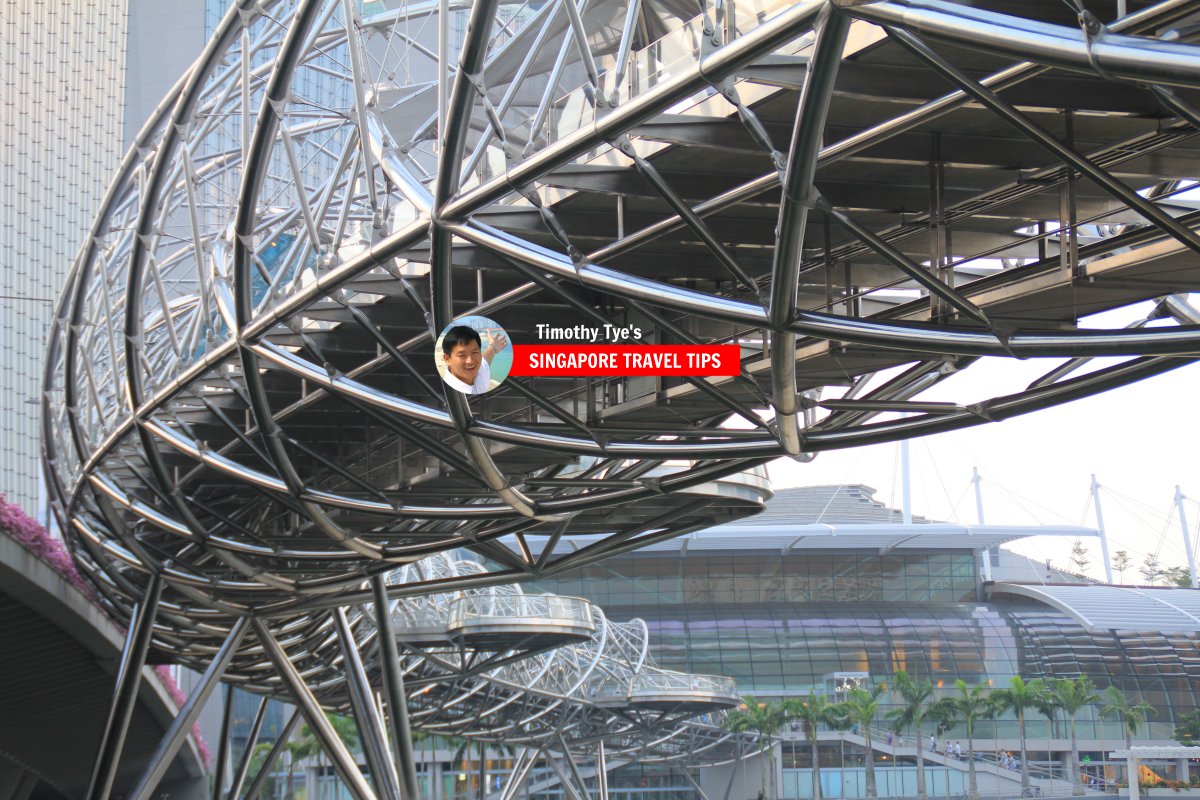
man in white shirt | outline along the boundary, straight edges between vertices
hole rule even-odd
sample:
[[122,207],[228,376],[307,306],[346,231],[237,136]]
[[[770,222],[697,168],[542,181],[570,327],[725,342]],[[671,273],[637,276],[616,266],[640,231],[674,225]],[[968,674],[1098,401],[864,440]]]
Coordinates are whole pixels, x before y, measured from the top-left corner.
[[467,325],[455,325],[445,332],[442,343],[442,356],[446,369],[443,379],[452,388],[462,393],[471,395],[482,394],[499,385],[491,380],[490,365],[496,354],[508,346],[509,342],[503,331],[492,329],[488,331],[488,346],[483,349],[480,334]]

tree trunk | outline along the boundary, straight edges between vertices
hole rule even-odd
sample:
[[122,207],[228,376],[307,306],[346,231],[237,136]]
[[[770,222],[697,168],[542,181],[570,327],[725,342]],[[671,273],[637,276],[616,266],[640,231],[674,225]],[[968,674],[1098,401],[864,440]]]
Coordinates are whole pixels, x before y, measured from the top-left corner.
[[287,760],[287,772],[285,786],[285,796],[286,800],[295,800],[294,771],[291,755]]
[[1021,776],[1022,794],[1028,796],[1030,787],[1026,742],[1025,721],[1023,710],[1018,709],[1017,718],[1019,731],[1021,758]]
[[439,800],[442,792],[442,785],[440,764],[437,760],[437,743],[431,743],[429,773],[430,797],[434,800]]
[[973,724],[967,723],[968,747],[968,773],[969,777],[968,786],[968,792],[970,800],[979,800],[979,796],[973,746]]
[[1071,777],[1073,785],[1072,794],[1075,796],[1081,796],[1085,794],[1082,780],[1077,740],[1075,715],[1073,713],[1070,718],[1071,738]]
[[769,740],[769,752],[768,767],[769,771],[768,780],[768,784],[770,788],[767,794],[767,798],[778,798],[778,788],[776,778],[777,774],[773,740]]
[[866,793],[868,798],[877,798],[877,794],[871,731],[869,726],[864,726],[865,752]]
[[486,755],[486,743],[480,742],[480,762],[479,775],[480,785],[479,796],[480,800],[486,800],[487,794],[487,778]]
[[818,746],[815,734],[815,731],[810,739],[810,750],[812,765],[812,780],[813,800],[821,800],[821,791],[818,754]]
[[915,727],[916,739],[917,782],[917,792],[919,800],[927,800],[926,778],[923,751],[923,735],[919,725]]

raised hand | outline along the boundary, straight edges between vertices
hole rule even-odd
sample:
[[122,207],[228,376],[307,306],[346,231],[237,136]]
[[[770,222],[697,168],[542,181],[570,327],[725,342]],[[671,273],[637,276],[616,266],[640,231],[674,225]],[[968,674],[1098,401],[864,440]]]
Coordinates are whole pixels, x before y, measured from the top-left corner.
[[499,328],[489,328],[482,332],[487,335],[487,345],[483,353],[484,357],[490,364],[494,356],[509,346],[509,341],[503,329]]

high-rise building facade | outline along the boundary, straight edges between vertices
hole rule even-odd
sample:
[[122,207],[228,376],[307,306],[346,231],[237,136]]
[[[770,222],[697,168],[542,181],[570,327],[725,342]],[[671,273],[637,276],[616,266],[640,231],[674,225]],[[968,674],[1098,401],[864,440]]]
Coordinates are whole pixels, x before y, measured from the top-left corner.
[[37,0],[6,0],[0,20],[0,70],[6,77],[0,84],[0,263],[0,369],[5,377],[0,397],[0,490],[32,512],[42,513],[39,464],[39,402],[46,333],[65,278],[121,156],[127,17],[126,3],[48,3]]

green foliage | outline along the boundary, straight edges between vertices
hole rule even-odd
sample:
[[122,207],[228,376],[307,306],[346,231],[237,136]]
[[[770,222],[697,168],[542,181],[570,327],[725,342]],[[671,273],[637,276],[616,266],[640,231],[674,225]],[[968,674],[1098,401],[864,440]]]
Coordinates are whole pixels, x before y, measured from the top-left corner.
[[1174,737],[1181,745],[1192,746],[1200,745],[1200,709],[1178,716],[1174,733]]
[[1105,703],[1101,709],[1101,718],[1115,717],[1120,721],[1128,745],[1141,727],[1148,722],[1149,717],[1157,714],[1156,709],[1144,702],[1130,704],[1129,700],[1124,693],[1114,686],[1108,686],[1104,693],[1103,699]]
[[[967,738],[967,750],[970,754],[974,749],[973,741],[975,726],[979,720],[991,717],[995,713],[996,705],[991,696],[991,691],[988,686],[981,685],[970,687],[961,678],[955,681],[955,694],[942,698],[933,705],[930,711],[930,716],[938,721],[938,733],[943,733],[960,722],[965,725]],[[968,796],[973,800],[978,800],[979,795],[974,757],[968,755]]]
[[1163,572],[1161,565],[1157,557],[1152,554],[1148,554],[1143,561],[1142,565],[1138,570],[1146,584],[1156,584],[1162,576]]
[[1075,566],[1078,572],[1084,572],[1090,563],[1089,553],[1086,547],[1083,545],[1082,540],[1077,538],[1074,543],[1071,551],[1070,560]]
[[872,748],[872,728],[879,711],[879,698],[885,687],[880,684],[869,689],[859,688],[852,689],[848,697],[841,705],[842,714],[845,720],[858,726],[866,742],[865,770],[867,798],[876,798],[876,778],[874,768]]
[[928,716],[938,722],[938,733],[942,734],[961,723],[965,725],[968,737],[972,736],[977,721],[988,718],[994,713],[995,708],[989,687],[982,685],[969,687],[961,678],[955,681],[956,694],[941,698],[931,708]]
[[1191,572],[1188,568],[1181,566],[1174,566],[1166,569],[1162,571],[1161,576],[1168,584],[1183,588],[1191,588]]
[[1051,681],[1048,685],[1048,689],[1053,698],[1055,708],[1059,709],[1065,712],[1069,719],[1074,719],[1078,712],[1085,706],[1094,704],[1100,701],[1100,696],[1096,691],[1091,679],[1086,675],[1081,675],[1075,678],[1062,678]]
[[870,689],[856,688],[851,690],[846,700],[838,706],[839,716],[846,721],[864,728],[871,728],[878,714],[880,704],[878,699],[884,690],[885,686],[877,685]]
[[[932,705],[933,686],[930,680],[915,681],[904,669],[893,674],[892,689],[901,701],[898,708],[888,712],[887,717],[894,732],[899,733],[910,729],[915,733],[918,753],[922,750],[924,742],[922,728]],[[922,800],[927,797],[924,757],[917,759],[917,785],[918,797]]]
[[784,711],[785,719],[793,719],[799,721],[810,743],[816,741],[817,731],[823,724],[836,728],[845,726],[845,716],[840,704],[830,703],[824,695],[810,695],[806,697],[784,700],[782,704]]
[[990,698],[996,711],[1012,710],[1017,718],[1020,743],[1022,784],[1024,789],[1029,789],[1028,758],[1026,748],[1026,727],[1027,711],[1038,711],[1048,718],[1052,718],[1055,712],[1056,702],[1053,693],[1049,691],[1043,679],[1039,678],[1026,682],[1021,676],[1012,676],[1008,687],[994,691]]
[[1118,571],[1119,577],[1119,582],[1124,583],[1124,573],[1131,567],[1133,562],[1127,551],[1123,550],[1117,550],[1112,558],[1112,565]]
[[990,696],[997,710],[1011,710],[1020,718],[1024,717],[1026,712],[1032,710],[1038,711],[1049,716],[1053,711],[1053,695],[1048,691],[1044,679],[1038,678],[1027,682],[1020,676],[1013,676],[1008,687],[995,690]]
[[893,675],[892,687],[901,700],[900,706],[888,712],[886,716],[894,732],[898,733],[911,729],[919,732],[920,726],[927,717],[933,692],[932,682],[928,680],[916,681],[910,677],[906,671],[902,670]]
[[[747,732],[756,734],[760,742],[769,745],[771,739],[783,726],[787,720],[787,713],[783,702],[760,702],[752,696],[748,695],[743,698],[744,706],[728,714],[724,722],[724,727],[731,732]],[[768,746],[767,755],[770,770],[764,777],[764,788],[773,796],[777,793],[772,786],[775,769],[774,747]]]
[[748,695],[743,698],[745,707],[736,710],[727,715],[724,727],[733,732],[753,732],[762,737],[775,735],[787,720],[782,702],[762,703],[752,696]]

